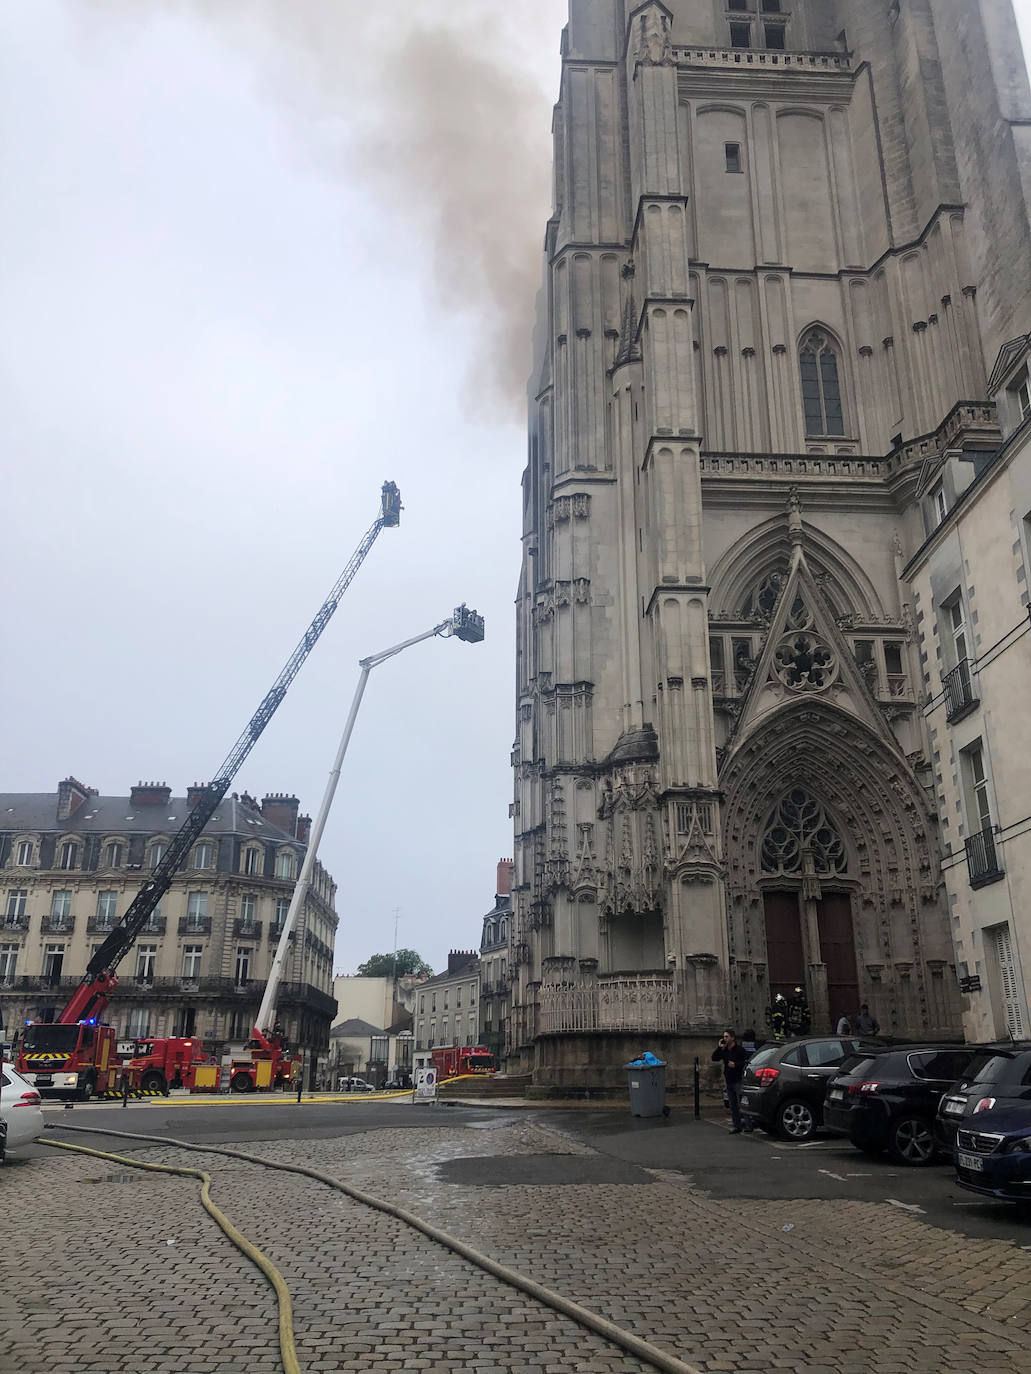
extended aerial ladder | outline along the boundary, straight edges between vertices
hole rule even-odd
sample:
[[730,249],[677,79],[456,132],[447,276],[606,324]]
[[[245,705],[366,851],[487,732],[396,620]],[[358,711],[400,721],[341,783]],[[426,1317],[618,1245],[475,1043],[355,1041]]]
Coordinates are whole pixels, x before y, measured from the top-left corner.
[[288,689],[317,642],[382,529],[397,526],[402,508],[398,486],[388,481],[382,487],[381,510],[247,726],[171,842],[164,856],[140,889],[121,921],[89,960],[84,978],[57,1019],[63,1025],[98,1019],[117,983],[115,968],[130,949],[169,888],[175,874],[225,796],[233,780],[285,696]]

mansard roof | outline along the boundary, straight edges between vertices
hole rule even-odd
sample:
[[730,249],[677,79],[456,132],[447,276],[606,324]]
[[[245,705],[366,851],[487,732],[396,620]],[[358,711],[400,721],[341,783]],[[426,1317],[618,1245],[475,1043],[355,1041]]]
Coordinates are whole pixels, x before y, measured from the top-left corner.
[[[44,794],[0,793],[0,833],[42,832],[63,835],[134,835],[172,835],[181,827],[190,809],[184,796],[160,803],[133,803],[130,797],[90,795],[72,815],[63,820],[57,819],[58,797],[57,792]],[[274,824],[234,793],[224,799],[203,831],[205,835],[236,835],[304,848],[294,836]]]

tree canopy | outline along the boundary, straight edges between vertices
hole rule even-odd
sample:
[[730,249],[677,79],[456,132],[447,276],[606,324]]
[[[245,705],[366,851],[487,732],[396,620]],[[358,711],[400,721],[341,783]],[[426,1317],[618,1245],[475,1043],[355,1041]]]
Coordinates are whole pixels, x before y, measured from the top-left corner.
[[358,966],[357,972],[358,976],[377,977],[427,976],[432,974],[432,968],[416,951],[406,948],[397,950],[396,957],[393,953],[375,954]]

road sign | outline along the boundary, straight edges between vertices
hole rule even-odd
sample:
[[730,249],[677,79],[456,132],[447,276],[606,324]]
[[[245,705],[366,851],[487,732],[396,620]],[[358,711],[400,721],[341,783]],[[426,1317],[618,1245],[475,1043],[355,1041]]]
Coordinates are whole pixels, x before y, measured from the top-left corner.
[[437,1077],[436,1068],[431,1067],[421,1067],[416,1070],[415,1101],[434,1101],[436,1097],[437,1085]]

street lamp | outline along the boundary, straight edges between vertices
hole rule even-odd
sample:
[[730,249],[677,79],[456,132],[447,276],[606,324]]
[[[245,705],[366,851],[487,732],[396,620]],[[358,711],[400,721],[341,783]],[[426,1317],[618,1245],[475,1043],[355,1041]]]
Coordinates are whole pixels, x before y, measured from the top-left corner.
[[484,639],[484,618],[463,603],[446,619],[424,632],[360,661],[361,673],[319,811],[311,831],[304,860],[297,880],[256,1021],[256,1031],[261,1032],[271,1026],[280,982],[289,947],[289,940],[299,911],[306,895],[321,839],[339,780],[341,769],[367,682],[372,669],[410,647],[432,637],[454,637],[468,643],[478,643]]

